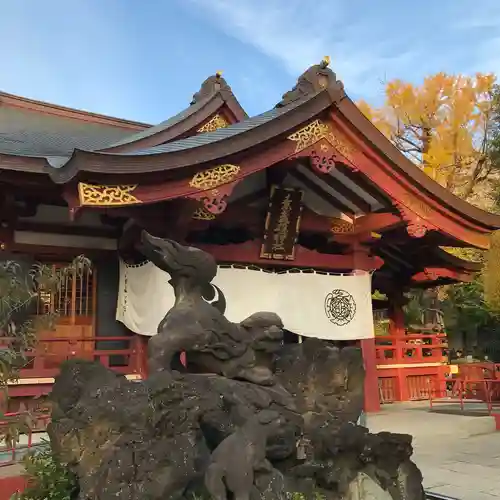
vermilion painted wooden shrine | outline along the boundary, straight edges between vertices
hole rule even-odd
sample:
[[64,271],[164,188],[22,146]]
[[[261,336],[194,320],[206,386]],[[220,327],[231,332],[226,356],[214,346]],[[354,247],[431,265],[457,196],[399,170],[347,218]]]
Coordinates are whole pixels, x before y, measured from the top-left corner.
[[[443,357],[447,337],[443,334],[406,334],[402,314],[404,290],[470,280],[479,267],[449,254],[442,247],[488,248],[490,233],[500,227],[500,218],[467,204],[433,181],[389,142],[357,108],[325,61],[308,69],[272,110],[249,119],[221,74],[208,77],[185,110],[155,127],[88,113],[0,93],[1,248],[5,256],[42,261],[58,265],[83,252],[93,260],[94,272],[70,278],[57,294],[41,294],[40,310],[58,312],[56,331],[40,333],[41,340],[19,382],[9,387],[13,399],[48,393],[61,360],[73,355],[98,360],[132,378],[144,377],[144,338],[130,333],[116,318],[119,244],[127,239],[126,229],[131,220],[155,235],[172,238],[209,250],[220,263],[240,263],[268,267],[302,267],[338,272],[373,271],[373,288],[389,297],[385,303],[374,302],[374,308],[388,308],[390,316],[389,336],[361,341],[366,369],[366,410],[377,411],[381,401],[425,398],[425,385],[448,370]],[[266,251],[266,223],[273,186],[302,192],[301,212],[295,219],[296,230],[286,254]]]

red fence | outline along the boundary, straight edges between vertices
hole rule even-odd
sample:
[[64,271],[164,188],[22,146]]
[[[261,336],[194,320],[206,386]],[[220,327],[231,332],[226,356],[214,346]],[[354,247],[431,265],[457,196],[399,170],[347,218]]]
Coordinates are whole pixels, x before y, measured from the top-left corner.
[[500,379],[500,364],[496,364],[491,362],[481,362],[479,363],[465,363],[456,365],[458,370],[457,378],[465,380],[493,380]]
[[18,439],[13,439],[11,443],[7,443],[4,439],[0,444],[0,467],[8,466],[18,462],[27,452],[36,446],[42,444],[40,440],[35,438],[35,436],[41,436],[40,431],[44,431],[50,419],[50,415],[23,412],[25,413],[6,413],[0,423],[0,436],[4,436],[9,433],[10,427],[14,426],[18,429],[20,429]]
[[399,401],[429,400],[431,385],[442,378],[449,371],[446,364],[448,346],[446,333],[408,333],[403,335],[384,335],[375,337],[376,347],[376,360],[378,369],[380,403],[389,403]]
[[441,380],[433,386],[431,391],[430,404],[431,409],[440,405],[456,405],[463,411],[467,409],[467,405],[474,404],[484,405],[484,408],[490,415],[500,409],[500,380],[485,379],[467,380],[458,378],[453,380]]
[[[60,364],[66,360],[75,358],[99,361],[103,365],[119,373],[126,374],[143,374],[145,367],[145,344],[142,338],[137,336],[107,337],[41,338],[34,349],[24,353],[26,357],[26,363],[20,372],[20,378],[52,378],[58,375]],[[14,339],[0,338],[0,349],[8,346]]]
[[442,333],[434,334],[415,334],[409,333],[405,335],[387,335],[375,337],[377,364],[419,363],[440,362],[447,360],[447,352],[448,346],[446,334]]

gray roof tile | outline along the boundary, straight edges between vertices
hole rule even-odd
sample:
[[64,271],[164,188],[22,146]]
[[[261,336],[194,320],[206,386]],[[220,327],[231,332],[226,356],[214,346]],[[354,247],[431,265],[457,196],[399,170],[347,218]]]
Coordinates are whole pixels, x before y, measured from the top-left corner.
[[81,121],[7,106],[0,106],[0,153],[33,156],[64,156],[69,155],[76,149],[94,150],[104,147],[110,143],[131,135],[131,131],[126,129]]
[[298,106],[304,101],[298,101],[292,105],[285,107],[273,109],[264,113],[221,129],[211,132],[200,134],[184,139],[140,150],[131,151],[120,153],[103,153],[119,156],[129,156],[152,155],[179,151],[197,147],[227,139],[250,130],[270,121]]
[[203,107],[212,96],[188,107],[180,112],[176,115],[164,121],[159,124],[128,136],[114,143],[105,146],[106,148],[119,146],[131,143],[154,135],[180,122]]

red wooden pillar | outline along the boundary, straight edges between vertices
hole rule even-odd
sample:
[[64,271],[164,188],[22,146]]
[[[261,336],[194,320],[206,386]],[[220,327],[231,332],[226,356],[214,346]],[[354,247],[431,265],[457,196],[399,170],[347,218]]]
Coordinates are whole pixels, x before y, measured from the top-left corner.
[[135,362],[134,371],[140,375],[142,379],[146,379],[148,375],[148,368],[147,353],[148,343],[149,337],[137,334],[135,334],[133,341],[134,348],[135,354]]
[[[395,358],[394,360],[396,364],[402,364],[405,360],[404,350],[406,343],[403,337],[405,336],[404,313],[402,306],[402,297],[391,297],[391,304],[389,312],[390,315],[389,320],[389,335],[393,337],[393,344],[396,348]],[[409,395],[408,386],[406,378],[406,371],[403,367],[396,370],[397,375],[396,386],[396,401],[409,401]]]
[[[365,373],[364,388],[364,411],[367,413],[372,413],[380,411],[380,393],[377,367],[375,338],[361,339],[360,344],[362,352]],[[368,249],[359,242],[355,242],[351,249],[353,253],[355,265],[361,262],[361,257],[367,255]],[[360,266],[356,266],[353,272],[362,274],[373,271],[370,269],[364,269]]]

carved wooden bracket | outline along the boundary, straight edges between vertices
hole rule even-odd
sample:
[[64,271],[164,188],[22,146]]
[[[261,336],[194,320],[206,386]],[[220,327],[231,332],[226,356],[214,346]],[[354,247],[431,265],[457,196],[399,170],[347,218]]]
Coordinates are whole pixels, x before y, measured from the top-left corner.
[[354,232],[354,227],[355,227],[353,223],[339,218],[331,218],[331,232],[334,234],[350,234]]
[[310,161],[312,168],[316,171],[321,174],[327,174],[332,171],[335,167],[337,156],[331,152],[331,148],[325,144],[321,144],[319,148],[311,150],[310,157]]
[[227,206],[226,197],[230,196],[239,179],[235,180],[240,172],[240,167],[232,164],[223,164],[195,174],[189,183],[189,187],[198,189],[200,190],[189,195],[188,198],[201,201],[204,209],[211,214],[219,214],[223,212]]
[[99,185],[80,182],[78,186],[79,202],[81,206],[100,206],[104,207],[121,206],[141,204],[142,202],[134,193],[139,184],[121,185]]
[[357,150],[352,145],[332,124],[316,119],[287,137],[291,141],[295,143],[295,149],[294,154],[290,159],[309,156],[313,169],[322,174],[329,173],[335,166],[335,162],[340,161],[347,164],[353,171],[358,171],[354,159]]
[[204,191],[190,195],[189,197],[200,201],[204,210],[211,214],[217,215],[223,212],[227,206],[226,198],[230,196],[237,182],[232,182],[207,191]]
[[219,114],[215,114],[202,126],[196,132],[200,133],[212,132],[219,129],[228,127],[230,124],[223,116]]
[[428,231],[433,231],[438,229],[436,226],[420,215],[414,210],[417,209],[419,213],[423,213],[427,214],[430,212],[428,207],[419,202],[410,195],[406,195],[405,204],[395,203],[396,207],[400,213],[402,218],[407,224],[407,233],[414,238],[421,238],[426,235]]

